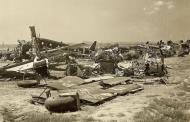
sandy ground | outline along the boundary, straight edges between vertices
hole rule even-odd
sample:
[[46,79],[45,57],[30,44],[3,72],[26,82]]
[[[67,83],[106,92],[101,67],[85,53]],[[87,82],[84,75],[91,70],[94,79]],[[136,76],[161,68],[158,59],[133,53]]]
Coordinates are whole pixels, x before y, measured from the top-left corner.
[[[136,113],[140,111],[145,107],[149,105],[149,104],[154,98],[159,97],[171,97],[171,94],[175,93],[176,89],[175,88],[177,84],[190,76],[189,67],[190,56],[182,58],[175,57],[166,59],[167,64],[173,68],[169,70],[170,74],[169,81],[172,84],[164,85],[146,85],[144,86],[144,90],[134,94],[124,95],[126,96],[120,96],[110,101],[108,101],[101,105],[97,106],[84,106],[81,111],[69,113],[64,113],[69,116],[72,115],[76,115],[80,117],[85,117],[87,116],[92,117],[98,120],[111,121],[115,120],[120,121],[125,121],[132,122]],[[16,82],[12,81],[6,82],[1,81],[0,84],[0,112],[5,107],[12,111],[14,115],[21,116],[26,113],[33,112],[37,112],[48,113],[44,106],[40,105],[35,105],[28,103],[31,98],[31,94],[38,94],[42,92],[44,90],[41,88],[20,88],[16,86]],[[2,119],[2,115],[0,115],[0,122]]]

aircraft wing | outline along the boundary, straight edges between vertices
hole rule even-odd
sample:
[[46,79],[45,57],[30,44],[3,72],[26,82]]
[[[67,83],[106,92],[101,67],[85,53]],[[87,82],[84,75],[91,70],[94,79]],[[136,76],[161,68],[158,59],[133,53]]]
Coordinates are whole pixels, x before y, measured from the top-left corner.
[[[3,67],[4,71],[20,72],[27,71],[25,70],[30,70],[34,68],[34,63],[31,59],[31,61],[24,62],[19,64],[16,64],[11,66]],[[39,67],[43,65],[45,60],[43,58],[42,60],[35,62],[35,66],[38,66]]]
[[33,62],[31,62],[17,66],[6,69],[6,71],[13,71],[18,72],[28,70],[33,68]]
[[89,45],[85,43],[78,43],[80,44],[76,44],[68,46],[69,49],[73,49],[82,48],[89,48]]

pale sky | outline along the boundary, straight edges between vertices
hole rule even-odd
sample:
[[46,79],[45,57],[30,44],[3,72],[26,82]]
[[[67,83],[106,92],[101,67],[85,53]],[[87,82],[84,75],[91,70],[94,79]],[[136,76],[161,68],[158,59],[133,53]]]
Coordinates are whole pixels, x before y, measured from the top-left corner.
[[28,27],[31,25],[35,25],[36,27],[37,33],[40,33],[41,37],[46,38],[53,39],[58,41],[69,42],[75,42],[92,41],[96,40],[102,42],[132,42],[142,40],[142,41],[151,40],[156,40],[156,41],[161,39],[166,40],[170,39],[174,40],[185,39],[190,39],[190,0],[0,0],[0,43],[17,43],[17,40],[20,39],[30,40],[30,32]]

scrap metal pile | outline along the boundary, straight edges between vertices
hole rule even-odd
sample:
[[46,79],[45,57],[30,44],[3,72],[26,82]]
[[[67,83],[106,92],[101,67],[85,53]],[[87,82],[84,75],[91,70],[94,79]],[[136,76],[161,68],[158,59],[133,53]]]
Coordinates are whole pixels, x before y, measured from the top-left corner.
[[[180,44],[173,43],[172,41],[168,41],[166,44],[161,41],[157,44],[151,45],[148,41],[145,45],[122,46],[118,44],[112,46],[99,48],[96,47],[96,40],[90,47],[88,44],[82,43],[74,45],[69,45],[48,39],[40,38],[36,36],[35,27],[31,26],[30,28],[31,32],[31,41],[18,41],[19,43],[15,49],[4,54],[1,54],[2,57],[6,57],[7,60],[12,60],[14,63],[5,65],[1,68],[0,73],[1,78],[17,79],[17,85],[20,87],[40,87],[44,88],[43,92],[32,96],[31,103],[36,104],[44,104],[47,109],[52,112],[60,112],[81,110],[81,105],[99,105],[120,95],[125,95],[130,93],[134,93],[143,89],[143,85],[148,84],[166,84],[168,73],[164,58],[170,57],[175,55],[184,56],[189,53],[189,43],[181,41]],[[60,77],[56,77],[60,73]]]
[[[52,95],[44,101],[44,103],[47,109],[51,111],[51,107],[58,106],[60,105],[58,104],[57,103],[57,99],[63,99],[62,103],[63,102],[65,102],[63,98],[61,97],[66,97],[69,95],[74,93],[75,99],[77,101],[79,101],[72,105],[78,107],[76,108],[80,108],[81,105],[98,105],[103,103],[108,100],[110,100],[120,95],[126,95],[124,94],[134,93],[143,89],[144,88],[140,85],[131,83],[129,79],[125,77],[120,77],[102,76],[100,77],[83,80],[79,78],[74,76],[74,77],[67,76],[59,81],[59,86],[57,86],[57,83],[51,83],[46,86],[52,90],[52,89],[57,90],[57,94]],[[51,99],[51,104],[47,103],[48,100]],[[58,112],[60,111],[56,109],[52,112]],[[35,101],[34,101],[32,102],[37,102]],[[79,81],[77,82],[74,81]]]

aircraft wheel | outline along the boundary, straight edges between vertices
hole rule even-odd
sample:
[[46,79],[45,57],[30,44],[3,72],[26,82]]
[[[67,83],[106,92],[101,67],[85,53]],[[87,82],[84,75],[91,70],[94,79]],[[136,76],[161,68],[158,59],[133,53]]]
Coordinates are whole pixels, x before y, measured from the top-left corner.
[[17,81],[17,85],[20,87],[28,88],[31,87],[36,86],[40,83],[38,81],[34,80],[24,80],[20,81]]
[[74,111],[78,110],[76,102],[76,99],[73,97],[70,96],[66,97],[49,97],[45,102],[45,106],[49,111],[53,112],[57,112],[62,113],[60,112]]

